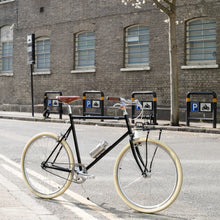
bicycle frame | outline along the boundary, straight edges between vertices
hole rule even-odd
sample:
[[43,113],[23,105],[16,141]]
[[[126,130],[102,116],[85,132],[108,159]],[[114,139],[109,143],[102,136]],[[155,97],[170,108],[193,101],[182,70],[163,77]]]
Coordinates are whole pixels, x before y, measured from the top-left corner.
[[[118,120],[125,120],[126,122],[127,132],[126,132],[120,137],[110,146],[96,158],[88,165],[85,167],[87,172],[91,167],[92,167],[115,147],[128,136],[130,136],[130,137],[129,141],[131,146],[132,152],[139,168],[140,168],[142,174],[146,173],[145,172],[142,168],[139,162],[140,157],[138,161],[137,155],[135,152],[133,142],[134,135],[131,128],[128,116],[126,113],[124,116],[74,116],[71,114],[69,114],[70,122],[70,126],[67,130],[65,134],[60,137],[57,145],[44,163],[43,167],[55,169],[67,172],[72,172],[72,170],[56,166],[51,167],[51,166],[46,165],[52,155],[64,138],[66,141],[69,136],[71,132],[72,132],[74,143],[75,150],[77,159],[77,163],[79,164],[79,169],[82,170],[81,161],[80,151],[79,149],[76,132],[75,128],[74,119],[91,119]],[[55,158],[54,163],[56,159],[57,158]]]
[[77,116],[69,115],[71,124],[69,129],[71,129],[72,130],[75,148],[76,153],[77,157],[77,161],[80,165],[81,163],[81,158],[78,143],[75,129],[74,120],[75,119],[96,119],[113,120],[111,119],[118,120],[125,120],[126,122],[127,128],[127,132],[126,132],[120,137],[110,146],[96,158],[88,165],[86,166],[86,170],[88,170],[92,167],[101,159],[107,154],[116,146],[129,135],[130,135],[130,137],[133,141],[133,134],[131,128],[129,124],[129,120],[127,115],[115,117],[107,116]]

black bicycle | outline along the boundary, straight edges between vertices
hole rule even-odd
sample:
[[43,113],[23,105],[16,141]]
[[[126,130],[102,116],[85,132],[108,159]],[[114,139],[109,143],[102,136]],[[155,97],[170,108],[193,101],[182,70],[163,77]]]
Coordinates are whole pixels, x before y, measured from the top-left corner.
[[[158,140],[148,138],[148,135],[142,138],[135,135],[130,124],[126,107],[133,104],[140,104],[138,100],[132,101],[117,97],[108,97],[109,100],[120,101],[114,106],[119,106],[123,112],[123,116],[114,117],[110,116],[73,116],[71,109],[70,103],[81,98],[78,96],[58,96],[57,99],[68,106],[70,125],[64,135],[58,135],[51,133],[41,133],[33,137],[25,146],[22,156],[22,171],[25,182],[32,192],[38,196],[44,198],[53,198],[58,196],[65,192],[72,182],[81,183],[94,176],[88,174],[89,169],[92,167],[123,140],[129,136],[129,142],[121,151],[116,160],[114,168],[114,180],[117,192],[124,202],[130,207],[138,211],[148,213],[152,213],[160,211],[172,204],[177,197],[180,191],[182,183],[182,170],[180,162],[176,154],[170,147]],[[109,120],[107,119],[125,120],[127,129],[128,130],[109,147],[105,141],[101,143],[89,153],[94,159],[91,163],[85,166],[81,159],[74,123],[74,119],[100,119]],[[76,162],[74,158],[72,151],[67,142],[70,132],[73,136],[76,155]],[[145,130],[144,125],[142,130]]]

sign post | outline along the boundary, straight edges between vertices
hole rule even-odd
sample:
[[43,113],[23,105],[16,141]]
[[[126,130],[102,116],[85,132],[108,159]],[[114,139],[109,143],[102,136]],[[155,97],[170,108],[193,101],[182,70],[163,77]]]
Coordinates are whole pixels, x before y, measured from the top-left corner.
[[[90,115],[99,115],[104,116],[104,93],[101,91],[95,91],[91,90],[93,91],[84,91],[83,94],[83,116]],[[87,99],[86,96],[88,94],[92,94],[92,95],[96,94],[100,95],[100,98],[96,99]],[[85,111],[89,108],[91,109],[95,109],[96,111],[89,112]],[[103,121],[103,119],[100,120]]]
[[62,106],[62,102],[59,102],[57,98],[55,98],[57,95],[62,96],[62,92],[60,91],[46,91],[44,95],[44,108],[43,117],[46,118],[44,119],[49,118],[50,113],[52,113],[59,114],[59,118],[62,119],[62,115],[63,111]]
[[[187,105],[186,120],[186,125],[189,126],[190,126],[190,120],[200,120],[213,121],[213,128],[216,128],[217,116],[217,97],[216,93],[212,91],[207,91],[199,92],[191,91],[193,92],[188,92],[187,95],[186,101]],[[190,100],[190,96],[192,95],[208,96],[210,95],[214,98],[208,102],[193,102]],[[190,112],[198,113],[198,115],[202,113],[205,115],[205,113],[212,114],[212,117],[196,117],[189,115],[192,113]]]
[[35,63],[35,35],[33,34],[28,34],[27,37],[27,46],[28,62],[29,66],[30,64],[31,80],[31,95],[32,111],[32,117],[34,117],[34,100],[33,83],[33,66]]
[[[148,118],[150,120],[150,124],[158,125],[157,124],[157,97],[155,92],[153,91],[134,91],[133,93],[132,91],[132,96],[131,100],[134,101],[136,95],[151,95],[153,96],[153,100],[151,101],[140,101],[143,107],[143,110],[145,110],[150,114],[145,114],[144,118]],[[134,123],[134,118],[138,117],[137,116],[135,113],[136,110],[141,110],[136,105],[132,105],[131,111],[132,123]]]

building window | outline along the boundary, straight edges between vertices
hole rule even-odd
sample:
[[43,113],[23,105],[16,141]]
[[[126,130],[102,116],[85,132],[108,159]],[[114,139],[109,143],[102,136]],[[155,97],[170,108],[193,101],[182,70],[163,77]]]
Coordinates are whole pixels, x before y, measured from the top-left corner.
[[138,67],[149,66],[149,29],[147,26],[139,25],[135,25],[137,26],[133,26],[126,29],[125,38],[125,66],[126,68],[133,67]]
[[14,2],[16,0],[0,0],[0,4],[6,4],[4,3]]
[[13,30],[9,27],[11,26],[4,26],[4,27],[0,29],[0,66],[1,73],[9,73],[13,72]]
[[187,24],[186,43],[186,64],[189,65],[209,65],[216,64],[216,21],[215,19],[207,18],[199,18],[201,19],[196,19],[188,22]]
[[50,39],[48,38],[39,38],[37,39],[36,40],[35,53],[36,59],[35,70],[38,72],[45,71],[49,71],[50,69]]
[[76,35],[75,44],[75,69],[94,69],[95,65],[95,34],[92,32],[83,32]]

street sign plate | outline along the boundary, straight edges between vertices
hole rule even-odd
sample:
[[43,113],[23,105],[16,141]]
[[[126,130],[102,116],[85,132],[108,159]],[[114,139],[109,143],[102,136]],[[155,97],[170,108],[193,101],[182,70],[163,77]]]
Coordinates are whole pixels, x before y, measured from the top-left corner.
[[48,107],[52,106],[52,100],[50,99],[47,100],[47,105]]
[[143,100],[143,104],[142,104],[144,109],[147,110],[152,111],[153,109],[153,102],[152,101],[148,101],[144,102]]
[[141,107],[136,105],[135,103],[135,110],[141,110]]
[[197,102],[191,102],[191,111],[198,112],[199,110],[199,103]]
[[211,103],[200,103],[200,112],[212,112],[212,107]]
[[59,103],[57,99],[54,99],[52,103],[52,106],[57,107],[59,106]]
[[93,100],[92,103],[92,107],[95,108],[100,108],[100,101],[98,100]]
[[92,106],[92,101],[90,100],[86,100],[86,108],[91,108]]

